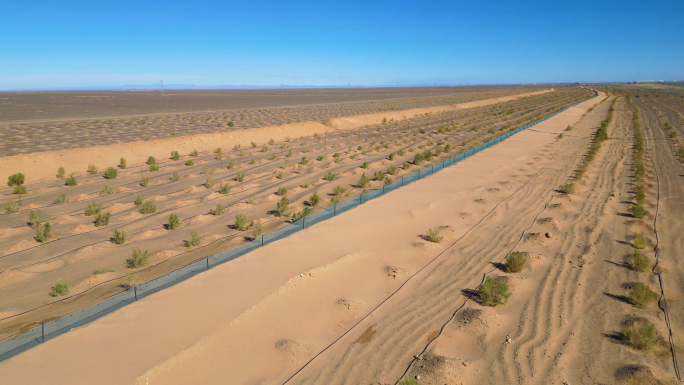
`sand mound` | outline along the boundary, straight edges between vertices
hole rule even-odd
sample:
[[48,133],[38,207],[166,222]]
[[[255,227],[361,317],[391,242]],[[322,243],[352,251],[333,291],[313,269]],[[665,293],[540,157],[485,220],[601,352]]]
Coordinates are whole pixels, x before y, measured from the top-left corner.
[[25,240],[21,240],[21,241],[5,249],[5,255],[17,252],[23,250],[27,249],[37,244],[34,242],[29,241]]
[[142,213],[135,211],[137,212],[132,212],[121,217],[120,218],[121,220],[126,221],[135,220],[140,218],[144,216]]
[[133,207],[133,203],[116,203],[106,209],[106,211],[108,211],[112,213],[113,214],[120,212],[129,208]]
[[74,202],[84,200],[89,199],[94,196],[92,196],[87,194],[80,194],[71,198],[70,201]]
[[337,305],[341,310],[355,313],[359,311],[361,304],[344,298],[340,299],[336,302]]
[[555,228],[557,228],[558,221],[555,219],[551,217],[546,217],[542,218],[538,218],[537,223],[540,225],[549,226]]
[[385,273],[390,277],[394,279],[403,279],[407,277],[408,276],[408,272],[404,269],[399,267],[393,266],[386,266],[385,269]]
[[201,215],[199,215],[188,219],[183,222],[185,222],[189,224],[204,222],[209,220],[213,217],[215,217],[213,215],[205,214]]
[[302,358],[310,349],[307,347],[293,340],[284,339],[279,341],[275,344],[275,348],[280,352],[290,361],[295,361]]
[[525,242],[529,242],[535,244],[543,244],[544,242],[547,238],[544,234],[535,232],[525,234],[524,239]]
[[81,233],[93,230],[96,227],[92,224],[84,225],[86,224],[81,224],[71,228],[69,231],[74,234]]
[[427,353],[421,357],[421,359],[414,363],[407,377],[417,379],[419,384],[426,385],[458,384],[461,383],[458,374],[464,370],[462,360]]
[[61,215],[53,219],[53,223],[59,224],[71,222],[75,221],[76,219],[69,215]]
[[149,239],[152,238],[160,236],[166,233],[168,231],[159,229],[160,230],[151,230],[145,231],[137,235],[134,236],[135,240]]
[[8,286],[31,278],[34,274],[29,273],[21,271],[12,270],[8,270],[0,273],[0,287]]
[[636,385],[664,385],[667,383],[658,379],[651,368],[641,365],[627,365],[617,370],[615,376],[616,380],[621,384]]
[[0,228],[0,237],[3,237],[12,235],[23,230],[22,228]]
[[151,258],[152,260],[157,261],[164,260],[172,257],[176,255],[180,254],[180,252],[172,250],[163,250],[152,255]]

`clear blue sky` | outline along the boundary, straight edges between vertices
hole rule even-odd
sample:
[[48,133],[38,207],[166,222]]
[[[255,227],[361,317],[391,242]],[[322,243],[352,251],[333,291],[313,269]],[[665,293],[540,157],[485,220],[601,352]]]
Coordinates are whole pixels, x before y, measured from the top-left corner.
[[684,79],[684,1],[544,1],[519,3],[515,1],[436,1],[432,2],[376,1],[334,1],[296,2],[234,1],[91,1],[0,0],[0,89],[25,89],[157,83],[161,78],[168,84],[225,85],[383,85],[454,84],[658,80]]

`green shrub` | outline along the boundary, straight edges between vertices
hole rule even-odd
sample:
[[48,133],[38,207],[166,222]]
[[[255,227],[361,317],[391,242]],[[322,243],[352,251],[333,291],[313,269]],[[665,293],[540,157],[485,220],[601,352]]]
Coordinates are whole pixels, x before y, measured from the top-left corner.
[[19,207],[18,203],[15,202],[11,200],[8,200],[6,205],[5,212],[6,213],[13,213],[17,211],[18,211]]
[[643,321],[639,322],[635,322],[632,325],[623,327],[619,335],[621,340],[627,345],[637,350],[642,350],[644,351],[649,350],[655,346],[657,342],[657,337],[654,324],[647,321]]
[[100,194],[107,195],[111,194],[113,193],[113,189],[109,186],[108,185],[104,185],[102,189],[100,190]]
[[104,174],[104,177],[107,179],[115,179],[117,176],[118,172],[115,168],[111,167],[108,167]]
[[365,169],[367,169],[369,166],[369,162],[363,162],[362,166],[361,167]]
[[394,152],[393,154],[392,152],[388,157],[389,160],[392,161],[394,160],[395,156]]
[[558,134],[557,139],[563,139],[563,133],[559,133],[561,134]]
[[68,203],[68,200],[65,193],[60,193],[57,198],[53,200],[53,204],[59,204]]
[[341,186],[337,186],[333,189],[333,193],[335,196],[339,196],[345,193],[347,189]]
[[299,163],[303,165],[307,165],[309,161],[305,158],[307,157],[302,157],[302,159]]
[[145,201],[142,205],[140,211],[143,214],[148,214],[155,213],[157,209],[156,205],[151,201]]
[[572,126],[568,125],[564,130],[565,131],[570,131],[572,130]]
[[58,178],[63,179],[65,175],[65,171],[64,167],[59,167],[58,169],[57,176]]
[[402,167],[404,170],[408,170],[411,166],[411,164],[407,162],[403,162]]
[[317,159],[319,162],[324,160],[325,158],[325,157],[321,155],[317,157]]
[[337,175],[331,172],[327,172],[324,176],[323,179],[327,181],[331,181],[335,179]]
[[151,172],[156,172],[160,170],[159,166],[155,164],[151,165],[149,165],[148,170]]
[[427,234],[425,238],[427,240],[434,243],[439,243],[443,240],[443,236],[439,233],[441,232],[439,228],[435,227],[427,230]]
[[104,226],[108,225],[111,217],[111,213],[107,212],[101,212],[96,215],[95,220],[95,226],[98,227]]
[[478,297],[481,303],[487,306],[495,306],[506,303],[511,294],[508,286],[504,281],[487,277],[483,283],[478,287],[477,292]]
[[133,269],[141,267],[147,265],[149,258],[148,251],[142,251],[137,247],[132,253],[131,257],[126,260],[126,267]]
[[259,238],[263,235],[264,230],[262,225],[260,224],[255,224],[252,235],[253,240],[255,240]]
[[279,202],[277,204],[277,216],[281,217],[285,217],[290,215],[289,209],[288,206],[290,202],[287,196],[283,196]]
[[205,174],[209,174],[209,170],[207,165],[206,164],[203,168],[203,169],[202,173]]
[[97,275],[102,274],[104,274],[117,271],[113,268],[109,268],[105,267],[106,268],[99,268],[96,270],[95,270],[93,274]]
[[642,254],[639,250],[635,250],[630,258],[628,262],[628,267],[632,270],[638,272],[645,272],[651,268],[651,262],[648,256]]
[[47,241],[51,236],[51,225],[49,221],[44,224],[42,228],[36,228],[36,240],[41,243]]
[[13,174],[8,177],[8,184],[7,182],[8,187],[13,187],[20,186],[24,185],[25,177],[23,173],[15,173],[17,174]]
[[560,186],[558,190],[562,193],[567,194],[574,194],[575,192],[575,187],[574,182],[570,181],[566,181],[564,185]]
[[516,252],[512,252],[506,259],[504,263],[505,269],[508,273],[517,273],[521,271],[526,264],[527,259],[525,255],[521,253]]
[[119,231],[118,229],[114,231],[114,234],[111,240],[112,240],[113,243],[118,244],[124,244],[126,241],[126,235],[124,231]]
[[312,213],[312,209],[309,207],[305,207],[304,209],[297,213],[293,214],[293,220],[296,221],[297,221],[302,218],[311,214]]
[[642,308],[648,307],[646,306],[655,299],[655,293],[646,285],[640,282],[635,282],[637,283],[632,284],[629,290],[629,295],[628,297],[630,302],[637,307]]
[[284,187],[279,187],[275,194],[279,196],[283,196],[287,194],[287,189]]
[[70,285],[70,281],[68,280],[60,280],[51,288],[50,295],[54,297],[67,295],[69,293]]
[[98,214],[101,210],[102,205],[91,201],[85,211],[85,216],[90,216]]
[[127,164],[126,159],[122,157],[123,158],[120,158],[119,166],[121,169],[125,169],[127,168]]
[[400,156],[403,156],[405,152],[402,150],[400,150],[396,153]]
[[648,241],[646,237],[641,233],[637,231],[634,235],[633,242],[634,247],[641,250],[647,247],[648,243]]
[[190,159],[188,160],[187,160],[185,164],[187,165],[185,166],[193,166],[195,164],[194,160]]
[[143,197],[139,195],[138,197],[137,195],[135,202],[134,202],[136,206],[142,205],[144,201]]
[[184,240],[185,247],[191,248],[189,247],[197,246],[201,245],[202,241],[202,237],[198,235],[198,233],[194,231],[191,231],[191,238],[188,240]]
[[98,167],[92,164],[89,164],[88,167],[88,173],[91,174],[96,174],[98,171]]
[[179,152],[174,150],[174,151],[171,152],[171,159],[174,160],[178,160],[180,159],[180,155]]
[[414,158],[413,163],[416,165],[420,165],[425,159],[423,153],[417,153]]
[[282,179],[280,180],[284,179],[284,175],[282,171],[280,171],[276,174],[276,178],[278,179]]
[[199,154],[197,150],[194,150],[188,154],[190,155],[188,156],[195,157],[199,156]]
[[381,171],[376,171],[374,174],[373,179],[377,181],[383,180],[384,178],[385,177],[383,172]]
[[168,230],[172,230],[177,228],[180,226],[180,222],[178,217],[177,214],[170,214],[166,227]]
[[156,163],[156,158],[153,156],[149,156],[146,162],[144,162],[148,165],[155,165]]
[[633,217],[640,219],[641,219],[648,215],[650,213],[642,206],[637,204],[633,204],[631,208],[631,212]]
[[387,176],[386,175],[383,181],[384,186],[386,186],[390,185],[393,181],[393,179],[391,177]]
[[251,142],[251,144],[252,148],[256,148],[258,146],[256,142]]
[[77,181],[76,178],[72,173],[69,178],[68,177],[65,181],[65,185],[68,186],[75,186],[77,185]]
[[215,184],[214,179],[208,176],[207,175],[205,182],[205,187],[208,188],[213,188]]
[[172,181],[176,181],[180,179],[180,177],[178,173],[177,172],[173,172],[170,178],[168,178]]
[[370,181],[370,179],[363,173],[361,177],[357,183],[357,186],[361,188],[365,188],[368,184]]
[[423,157],[424,155],[425,160],[430,161],[431,161],[433,157],[433,153],[429,150],[427,150],[423,152]]
[[146,187],[149,183],[149,181],[148,177],[142,177],[140,184],[142,187]]
[[245,231],[253,227],[254,225],[254,221],[253,221],[249,223],[248,224],[246,215],[242,214],[239,214],[235,216],[235,223],[234,225],[237,230],[241,231]]
[[396,166],[390,166],[387,171],[388,174],[392,175],[396,175],[398,174],[398,170]]
[[317,206],[321,201],[321,199],[317,192],[315,192],[309,197],[308,202],[308,204],[311,206]]
[[245,177],[245,173],[243,172],[236,174],[235,179],[238,182],[243,182]]
[[230,184],[228,183],[224,183],[226,184],[221,184],[219,189],[219,193],[223,194],[227,194],[230,192],[231,188]]
[[222,215],[225,211],[225,209],[219,202],[214,209],[210,209],[210,214],[217,216]]

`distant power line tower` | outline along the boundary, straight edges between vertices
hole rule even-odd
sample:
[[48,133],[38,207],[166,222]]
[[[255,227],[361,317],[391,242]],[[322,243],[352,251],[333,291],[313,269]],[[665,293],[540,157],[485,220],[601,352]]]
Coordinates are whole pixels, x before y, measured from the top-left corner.
[[161,93],[162,97],[164,95],[163,93],[163,89],[164,81],[162,80],[159,81]]

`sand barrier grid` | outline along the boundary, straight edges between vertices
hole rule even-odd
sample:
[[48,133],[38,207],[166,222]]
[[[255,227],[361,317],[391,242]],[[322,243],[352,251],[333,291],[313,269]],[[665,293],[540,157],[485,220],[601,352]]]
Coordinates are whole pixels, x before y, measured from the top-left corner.
[[[336,204],[301,219],[236,248],[201,259],[189,265],[150,281],[126,289],[100,302],[54,320],[46,322],[8,338],[0,344],[0,362],[10,358],[78,327],[83,326],[138,300],[188,279],[217,265],[231,261],[256,249],[283,238],[356,207],[364,203],[451,166],[520,132],[544,121],[574,106],[597,97],[598,93],[594,91],[596,95],[591,98],[581,101],[529,124],[470,149],[460,154],[405,177],[379,189],[365,193],[353,198]],[[81,292],[52,303],[50,305],[71,299],[86,292]],[[36,310],[33,309],[4,319],[12,318]]]

